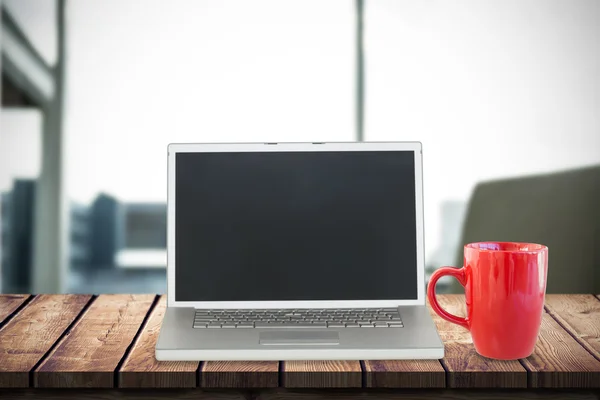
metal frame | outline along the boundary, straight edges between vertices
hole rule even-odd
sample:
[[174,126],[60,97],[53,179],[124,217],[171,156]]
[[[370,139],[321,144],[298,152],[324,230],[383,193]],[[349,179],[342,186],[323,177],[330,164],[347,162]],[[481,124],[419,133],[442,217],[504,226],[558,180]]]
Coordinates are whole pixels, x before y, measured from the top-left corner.
[[[172,144],[168,145],[167,224],[167,303],[169,307],[218,308],[231,308],[235,309],[252,308],[282,308],[299,307],[303,308],[352,307],[389,307],[415,305],[425,305],[424,227],[423,207],[422,164],[422,146],[420,142],[340,142],[336,143],[258,143],[236,144]],[[232,301],[218,302],[200,302],[176,301],[175,290],[175,192],[175,165],[176,154],[188,152],[297,152],[300,151],[310,152],[327,151],[413,151],[415,158],[415,198],[417,250],[417,300],[370,300],[348,301],[259,301],[237,302]]]
[[33,233],[34,245],[32,267],[30,278],[30,293],[64,293],[69,262],[68,252],[69,244],[69,207],[66,195],[64,176],[64,155],[65,151],[62,124],[65,64],[65,36],[66,0],[56,0],[57,58],[54,66],[48,65],[36,50],[4,5],[0,5],[1,13],[1,45],[2,73],[32,101],[40,110],[43,116],[42,137],[42,156],[41,169],[36,186],[34,218],[37,222]]
[[357,141],[364,141],[364,82],[365,78],[364,69],[364,52],[363,35],[364,27],[363,23],[364,11],[364,0],[356,0],[356,49],[356,100],[355,98],[356,108],[355,110],[356,114],[356,137]]
[[4,7],[1,7],[1,22],[0,46],[2,57],[2,72],[21,90],[41,108],[52,100],[55,94],[55,79],[53,70],[43,59],[27,38],[14,19]]

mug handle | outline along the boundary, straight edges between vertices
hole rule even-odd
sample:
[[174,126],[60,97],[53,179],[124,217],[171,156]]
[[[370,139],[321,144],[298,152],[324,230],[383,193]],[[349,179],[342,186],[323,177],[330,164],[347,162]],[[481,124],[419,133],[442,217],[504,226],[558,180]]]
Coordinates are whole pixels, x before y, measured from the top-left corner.
[[428,286],[427,293],[429,302],[433,310],[442,318],[452,323],[457,324],[469,330],[469,322],[466,318],[457,316],[450,313],[443,309],[438,303],[435,292],[435,287],[439,278],[448,275],[457,279],[460,284],[464,287],[466,282],[465,270],[464,268],[444,267],[440,267],[431,275]]

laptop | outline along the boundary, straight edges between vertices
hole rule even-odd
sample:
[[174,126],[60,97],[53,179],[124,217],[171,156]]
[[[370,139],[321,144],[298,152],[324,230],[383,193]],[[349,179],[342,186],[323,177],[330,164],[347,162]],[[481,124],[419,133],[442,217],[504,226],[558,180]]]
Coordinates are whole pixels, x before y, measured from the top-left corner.
[[156,359],[163,360],[306,360],[437,359],[444,357],[444,348],[426,305],[425,292],[421,143],[347,143],[172,144],[168,146],[168,224],[167,306],[156,347]]

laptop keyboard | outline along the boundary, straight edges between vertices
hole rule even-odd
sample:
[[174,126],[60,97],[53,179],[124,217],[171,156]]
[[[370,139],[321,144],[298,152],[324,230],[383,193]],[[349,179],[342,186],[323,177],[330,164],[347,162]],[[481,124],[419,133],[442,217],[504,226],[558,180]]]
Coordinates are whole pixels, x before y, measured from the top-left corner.
[[350,309],[268,309],[246,310],[225,310],[221,309],[209,310],[196,310],[193,328],[231,328],[235,329],[254,328],[390,328],[402,328],[403,324],[397,308],[354,308]]

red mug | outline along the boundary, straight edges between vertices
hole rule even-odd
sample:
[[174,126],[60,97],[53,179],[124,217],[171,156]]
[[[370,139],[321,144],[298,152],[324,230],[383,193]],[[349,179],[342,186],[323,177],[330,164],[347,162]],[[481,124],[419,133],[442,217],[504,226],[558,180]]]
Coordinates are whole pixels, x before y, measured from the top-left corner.
[[[441,267],[432,274],[428,287],[428,297],[431,307],[441,318],[464,327],[470,331],[475,349],[482,356],[495,359],[510,360],[525,358],[532,354],[539,334],[546,290],[548,257],[548,247],[539,244],[507,242],[483,242],[467,244],[464,248],[464,268]],[[439,278],[446,275],[454,276],[464,286],[467,311],[466,319],[449,313],[439,306],[435,293],[435,286]]]

